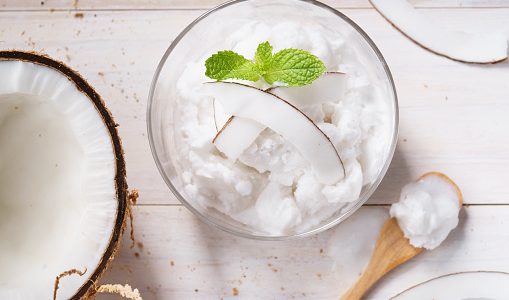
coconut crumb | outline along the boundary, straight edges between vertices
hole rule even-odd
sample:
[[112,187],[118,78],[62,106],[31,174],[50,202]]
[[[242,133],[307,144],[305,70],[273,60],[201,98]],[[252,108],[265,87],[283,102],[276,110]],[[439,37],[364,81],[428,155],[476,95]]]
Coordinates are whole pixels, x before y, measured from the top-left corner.
[[138,289],[133,290],[131,286],[127,284],[126,285],[116,284],[104,284],[106,285],[102,285],[96,289],[96,293],[102,293],[117,294],[121,296],[122,297],[133,300],[142,300],[142,298]]
[[57,295],[57,291],[59,287],[60,280],[61,278],[75,274],[79,274],[77,275],[82,276],[87,272],[87,268],[85,267],[84,271],[80,271],[80,270],[74,268],[63,272],[56,277],[55,280],[54,287],[53,300],[56,300]]
[[75,12],[74,17],[80,19],[84,18],[84,14],[82,13],[76,13]]
[[134,220],[132,210],[132,206],[136,204],[137,200],[139,197],[139,193],[138,189],[134,188],[129,193],[127,198],[128,202],[128,209],[127,209],[129,217],[130,223],[130,238],[132,242],[130,248],[134,248],[136,241],[135,242],[134,232]]
[[232,295],[234,296],[238,296],[239,294],[239,290],[238,289],[234,287],[233,289],[232,287]]

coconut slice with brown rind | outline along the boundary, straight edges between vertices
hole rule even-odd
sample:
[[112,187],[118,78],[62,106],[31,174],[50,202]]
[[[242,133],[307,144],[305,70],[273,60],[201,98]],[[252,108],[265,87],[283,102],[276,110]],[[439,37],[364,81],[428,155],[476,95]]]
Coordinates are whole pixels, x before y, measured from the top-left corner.
[[[287,87],[283,86],[270,88],[265,91],[285,100],[300,110],[311,105],[323,104],[328,102],[335,103],[344,98],[346,88],[347,74],[340,72],[326,72],[312,83],[308,85],[300,87]],[[230,160],[237,160],[240,155],[251,145],[258,136],[266,127],[258,122],[238,117],[228,117],[221,104],[214,100],[213,103],[215,125],[218,132],[213,141],[217,148],[227,156]],[[242,131],[242,136],[237,133]]]
[[488,33],[469,33],[450,30],[443,26],[431,20],[416,10],[406,0],[370,0],[376,10],[396,28],[418,45],[434,53],[457,61],[469,63],[478,63],[482,64],[499,62],[507,59],[508,42],[507,38],[501,33],[490,32]]
[[[327,136],[303,113],[299,109],[288,102],[276,96],[253,87],[237,83],[225,82],[214,82],[205,84],[205,90],[221,103],[226,112],[234,116],[251,120],[268,127],[285,138],[289,142],[294,145],[299,152],[311,165],[319,181],[325,184],[333,184],[344,178],[345,174],[343,164],[336,149]],[[238,130],[237,136],[241,136],[244,131]]]
[[258,122],[244,118],[231,116],[226,122],[216,135],[212,141],[220,151],[226,155],[229,159],[236,160],[243,153],[245,149],[251,145],[258,136],[266,127]]

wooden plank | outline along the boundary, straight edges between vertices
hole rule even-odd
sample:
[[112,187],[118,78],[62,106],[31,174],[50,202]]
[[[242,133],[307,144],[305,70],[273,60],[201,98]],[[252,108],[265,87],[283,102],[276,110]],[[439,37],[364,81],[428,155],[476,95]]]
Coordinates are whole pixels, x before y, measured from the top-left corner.
[[[84,10],[135,10],[144,9],[157,10],[162,9],[166,10],[171,9],[206,9],[214,7],[226,1],[224,0],[168,0],[164,1],[148,0],[135,1],[131,0],[115,0],[111,1],[91,0],[44,0],[40,1],[26,0],[0,0],[0,10],[69,10],[73,9]],[[509,7],[509,0],[444,0],[440,1],[428,0],[411,0],[410,2],[417,7],[426,8],[484,8],[489,7],[494,8]],[[366,0],[322,0],[328,5],[337,8],[371,8],[370,3]]]
[[[335,260],[327,254],[330,244],[339,242],[333,237],[339,227],[303,240],[284,242],[264,242],[238,238],[201,223],[184,208],[176,207],[135,207],[136,237],[144,246],[129,249],[130,242],[126,238],[118,258],[113,262],[111,270],[103,277],[102,282],[112,282],[129,283],[140,289],[145,300],[158,299],[335,299],[346,289],[345,282],[353,282],[357,276],[335,266]],[[506,252],[509,246],[509,233],[506,229],[509,224],[509,207],[482,207],[465,207],[459,226],[442,246],[432,251],[424,253],[387,276],[366,299],[384,300],[410,286],[439,275],[466,270],[488,270],[509,271],[509,258]],[[368,257],[364,256],[350,262],[349,269],[362,268]],[[366,207],[362,210],[384,210],[379,207]],[[362,243],[362,240],[349,241],[351,247],[356,243]],[[238,297],[233,296],[233,287],[239,291]]]
[[76,18],[74,13],[62,12],[43,12],[0,13],[0,47],[5,49],[14,48],[28,50],[40,50],[80,71],[97,90],[101,94],[120,126],[119,130],[126,155],[128,180],[129,186],[138,188],[143,196],[139,201],[143,203],[179,203],[173,196],[163,181],[154,163],[148,142],[145,117],[148,93],[153,74],[160,59],[173,38],[189,23],[201,13],[199,11],[169,12],[147,12],[140,14],[134,14],[130,12],[110,12],[84,13],[83,18]]
[[[506,187],[509,180],[508,137],[509,120],[504,114],[509,108],[507,83],[509,79],[508,62],[495,65],[481,66],[456,63],[429,53],[412,43],[393,28],[373,10],[357,9],[344,9],[345,13],[365,29],[383,52],[394,75],[399,95],[401,112],[400,142],[390,172],[370,203],[389,203],[397,198],[402,185],[428,170],[444,171],[457,181],[465,193],[465,203],[509,203],[509,191]],[[156,170],[147,141],[145,115],[147,97],[153,73],[160,58],[172,39],[188,24],[204,11],[181,11],[111,11],[84,12],[82,17],[76,17],[74,12],[0,12],[0,49],[16,48],[30,50],[41,50],[79,70],[103,96],[119,124],[128,163],[129,186],[141,189],[140,204],[178,204]],[[500,28],[509,28],[509,9],[463,9],[454,11],[422,10],[453,28],[488,32]]]

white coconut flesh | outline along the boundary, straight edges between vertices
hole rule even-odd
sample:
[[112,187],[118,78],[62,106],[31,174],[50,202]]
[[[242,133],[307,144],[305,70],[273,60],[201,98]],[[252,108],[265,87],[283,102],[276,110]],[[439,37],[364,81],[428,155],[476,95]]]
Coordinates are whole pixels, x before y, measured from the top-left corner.
[[321,76],[310,84],[299,87],[291,87],[281,86],[268,89],[267,92],[277,96],[287,101],[298,108],[302,108],[310,105],[314,105],[327,102],[338,103],[340,99],[344,98],[344,94],[346,90],[347,75],[345,73],[337,72],[326,72]]
[[392,24],[417,44],[435,53],[458,61],[472,63],[493,63],[505,60],[507,57],[508,40],[503,33],[469,33],[450,30],[443,26],[431,20],[416,10],[405,0],[370,0],[374,7],[378,11]]
[[214,100],[213,103],[213,111],[214,121],[217,133],[225,124],[227,123],[232,116],[227,114],[222,107],[221,104]]
[[62,73],[44,65],[14,60],[0,60],[0,142],[0,299],[52,299],[54,278],[63,271],[75,268],[88,271],[84,276],[71,276],[61,280],[57,299],[69,299],[86,283],[97,268],[110,242],[115,224],[118,205],[115,181],[116,167],[115,156],[109,131],[94,104]]
[[[305,109],[307,106],[330,102],[337,103],[344,97],[346,86],[347,74],[339,72],[326,72],[320,77],[308,85],[300,87],[276,87],[268,89],[265,91],[285,100],[299,109]],[[214,100],[214,116],[217,128],[222,128],[218,133],[214,139],[214,143],[219,150],[232,160],[237,160],[240,155],[251,145],[261,132],[266,128],[264,125],[252,120],[238,117],[229,118],[229,116],[219,102]]]
[[[254,121],[273,130],[295,146],[300,153],[310,164],[318,180],[325,184],[333,184],[344,178],[344,170],[342,162],[334,146],[328,138],[307,116],[294,106],[282,99],[262,90],[242,84],[226,82],[214,82],[205,84],[206,89],[215,100],[220,103],[227,113],[234,116]],[[238,137],[244,134],[243,130],[234,129]],[[235,147],[235,143],[231,143],[230,147]],[[216,138],[216,142],[221,141]],[[230,126],[225,126],[224,129]]]
[[253,143],[258,136],[266,127],[258,122],[245,118],[232,116],[227,121],[215,137],[213,141],[217,148],[229,158],[234,161]]

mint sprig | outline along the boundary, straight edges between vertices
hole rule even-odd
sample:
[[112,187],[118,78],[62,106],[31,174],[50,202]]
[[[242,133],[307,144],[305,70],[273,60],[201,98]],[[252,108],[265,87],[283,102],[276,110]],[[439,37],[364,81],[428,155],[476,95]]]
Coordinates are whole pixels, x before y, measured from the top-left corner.
[[273,48],[268,41],[267,41],[258,45],[257,50],[256,50],[254,59],[255,63],[259,70],[263,72],[263,71],[268,69],[270,66],[272,59],[272,54]]
[[326,68],[321,60],[314,55],[304,50],[291,48],[284,49],[272,55],[273,49],[269,42],[267,41],[262,43],[258,46],[254,56],[254,61],[249,60],[241,55],[231,51],[221,51],[208,58],[205,63],[206,69],[205,75],[210,78],[218,80],[237,79],[253,81],[257,81],[262,77],[267,83],[272,84],[276,82],[289,86],[302,86],[310,83],[322,75]]
[[232,79],[239,79],[255,81],[259,80],[260,76],[259,72],[255,64],[241,55],[231,51],[221,51],[212,55],[206,62],[206,71],[205,75],[210,78],[219,80]]

